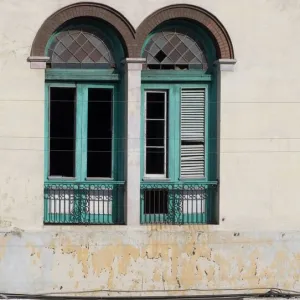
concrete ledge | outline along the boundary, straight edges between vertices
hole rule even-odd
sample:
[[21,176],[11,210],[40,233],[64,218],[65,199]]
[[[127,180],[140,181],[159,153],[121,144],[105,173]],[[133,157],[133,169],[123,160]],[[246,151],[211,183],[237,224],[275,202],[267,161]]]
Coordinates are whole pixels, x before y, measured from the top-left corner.
[[232,72],[234,71],[234,67],[237,62],[237,60],[233,59],[220,59],[213,64],[217,66],[220,68],[220,71],[227,71]]
[[29,57],[28,57],[27,61],[31,63],[30,64],[31,69],[46,69],[46,64],[50,59],[50,57],[44,56],[31,56]]

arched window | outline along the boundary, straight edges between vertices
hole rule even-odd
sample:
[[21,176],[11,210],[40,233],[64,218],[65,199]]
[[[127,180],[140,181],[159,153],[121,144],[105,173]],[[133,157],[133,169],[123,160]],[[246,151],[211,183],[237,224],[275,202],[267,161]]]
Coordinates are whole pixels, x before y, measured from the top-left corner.
[[58,28],[49,39],[45,53],[50,59],[46,73],[46,108],[47,112],[46,129],[46,149],[45,194],[45,223],[74,223],[111,224],[124,222],[122,207],[123,195],[122,191],[124,178],[123,169],[123,125],[124,102],[122,98],[121,89],[122,78],[119,69],[125,52],[118,33],[109,24],[92,19],[81,18],[72,20]]
[[203,46],[201,44],[201,40],[193,38],[194,34],[188,30],[172,28],[172,29],[155,32],[150,38],[144,50],[144,57],[146,57],[148,69],[200,69],[206,71],[208,66],[206,57]]
[[185,223],[202,223],[213,222],[213,210],[211,192],[215,187],[216,173],[217,147],[216,134],[217,122],[215,85],[213,63],[216,59],[216,52],[213,42],[208,34],[197,24],[181,20],[173,20],[162,24],[150,33],[143,46],[142,55],[147,61],[147,68],[142,72],[143,88],[143,124],[142,137],[144,148],[142,155],[143,165],[141,169],[141,174],[143,178],[141,200],[143,212],[142,221],[146,223],[156,222]]
[[115,63],[113,54],[110,48],[109,41],[103,33],[95,27],[83,25],[81,26],[76,26],[68,27],[63,30],[58,32],[53,38],[48,49],[48,54],[52,68],[115,68]]

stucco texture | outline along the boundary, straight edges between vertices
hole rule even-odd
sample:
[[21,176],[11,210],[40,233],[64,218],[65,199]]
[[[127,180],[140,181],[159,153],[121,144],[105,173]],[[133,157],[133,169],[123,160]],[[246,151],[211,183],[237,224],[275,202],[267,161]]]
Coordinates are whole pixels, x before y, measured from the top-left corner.
[[104,228],[100,230],[91,231],[80,227],[75,232],[41,233],[15,230],[2,235],[0,241],[0,274],[5,275],[0,278],[1,291],[20,293],[54,293],[75,295],[84,292],[84,295],[137,295],[155,295],[221,294],[248,292],[263,292],[270,288],[299,289],[300,252],[299,233],[264,233],[256,234],[242,233],[208,232],[206,226],[156,227],[132,228]]

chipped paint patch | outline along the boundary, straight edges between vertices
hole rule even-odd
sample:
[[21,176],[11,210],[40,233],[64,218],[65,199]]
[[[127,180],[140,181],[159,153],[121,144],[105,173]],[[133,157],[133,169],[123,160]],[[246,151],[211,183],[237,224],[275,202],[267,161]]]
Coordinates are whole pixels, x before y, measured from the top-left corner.
[[[50,238],[44,238],[45,234],[37,236],[24,233],[21,237],[12,235],[0,237],[0,273],[8,264],[23,265],[19,275],[23,278],[30,273],[33,279],[21,288],[30,287],[35,290],[39,281],[33,278],[41,278],[48,283],[46,289],[53,291],[93,290],[90,295],[106,295],[111,294],[100,290],[127,290],[133,292],[143,290],[158,290],[162,293],[173,295],[169,290],[182,290],[182,294],[189,294],[188,289],[212,289],[222,287],[228,287],[252,289],[257,287],[282,286],[287,289],[296,288],[299,284],[300,254],[300,239],[278,240],[275,236],[270,243],[271,238],[253,236],[250,244],[251,236],[240,235],[235,237],[233,233],[209,233],[170,231],[165,232],[159,228],[153,232],[145,231],[129,231],[125,234],[117,231],[112,234],[105,231],[97,233],[65,233],[55,234]],[[16,274],[9,271],[4,286],[9,287]],[[227,240],[220,244],[221,240]]]

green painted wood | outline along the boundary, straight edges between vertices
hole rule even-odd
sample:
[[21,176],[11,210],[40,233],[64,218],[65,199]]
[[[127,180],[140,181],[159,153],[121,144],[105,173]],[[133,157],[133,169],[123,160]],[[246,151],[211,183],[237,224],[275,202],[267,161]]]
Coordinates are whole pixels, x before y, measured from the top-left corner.
[[80,181],[75,182],[72,180],[62,180],[54,179],[52,180],[47,180],[49,181],[45,182],[45,186],[52,185],[69,185],[73,184],[80,185],[80,184],[89,186],[96,185],[101,185],[106,186],[104,185],[110,186],[117,185],[121,185],[125,184],[125,181],[113,181],[109,179],[105,180],[105,179],[98,180],[100,179],[80,182]]
[[76,167],[76,181],[83,181],[83,172],[84,172],[82,159],[84,158],[84,144],[82,143],[85,143],[84,136],[84,128],[86,125],[86,118],[84,117],[85,109],[84,103],[86,102],[84,87],[83,85],[79,84],[77,86],[77,94],[76,115],[76,156],[75,154],[76,160],[75,159]]
[[[45,159],[45,186],[58,184],[63,185],[86,185],[90,186],[95,185],[104,186],[111,185],[115,186],[120,185],[124,185],[124,181],[123,166],[118,167],[124,160],[119,158],[124,155],[123,148],[124,143],[120,143],[123,139],[124,118],[121,117],[124,115],[124,101],[119,100],[124,96],[118,92],[119,85],[110,83],[86,84],[82,83],[76,84],[57,82],[59,83],[47,83],[45,90]],[[53,178],[49,177],[49,111],[49,89],[52,87],[72,87],[76,88],[76,145],[75,164],[76,175],[74,179],[66,178]],[[88,88],[113,89],[113,141],[112,170],[113,174],[112,178],[102,179],[87,179],[87,145],[88,105]],[[82,222],[90,224],[96,223],[111,224],[117,219],[119,224],[124,219],[123,204],[123,193],[121,194],[113,189],[112,215],[93,215],[82,213]],[[45,214],[44,220],[46,224],[53,220],[54,215],[49,213],[48,206],[48,199],[46,194],[45,196],[44,212]],[[65,214],[55,214],[55,223],[68,223],[71,221],[69,216]],[[80,209],[78,206],[79,201],[75,199],[74,204],[75,209]]]
[[[217,164],[211,160],[216,160],[216,142],[211,142],[212,134],[216,133],[217,124],[216,113],[216,107],[210,82],[200,82],[196,83],[192,81],[191,83],[181,82],[171,83],[143,83],[141,93],[141,143],[141,176],[142,180],[141,184],[153,185],[157,184],[168,185],[176,184],[203,185],[217,185],[215,170],[209,170]],[[205,177],[201,178],[180,178],[180,109],[181,89],[185,88],[201,88],[205,89],[205,173]],[[145,176],[145,90],[162,90],[168,92],[168,107],[169,111],[168,116],[169,137],[168,162],[168,179],[153,179],[149,180]],[[214,208],[210,207],[211,199],[206,200],[207,213],[195,214],[183,214],[182,219],[184,223],[205,223],[209,221],[208,216]],[[142,224],[149,223],[155,219],[158,222],[163,221],[164,217],[156,215],[146,215],[143,213],[144,209],[144,205],[143,191],[141,191],[141,208],[140,219]]]
[[180,180],[176,181],[169,181],[165,182],[157,180],[156,181],[144,180],[143,181],[141,184],[144,186],[150,186],[154,184],[169,185],[182,185],[186,184],[191,185],[208,185],[206,186],[212,185],[210,186],[216,185],[216,187],[219,183],[217,180],[213,181],[205,181],[201,182],[194,180],[193,181],[191,180],[188,182]]
[[[57,29],[52,35],[47,44],[45,51],[45,56],[50,56],[49,47],[58,34],[63,30],[74,29],[79,29],[83,25],[92,30],[100,30],[105,37],[105,41],[111,50],[116,63],[116,70],[109,69],[46,69],[45,106],[45,155],[44,159],[45,167],[44,175],[45,187],[48,184],[64,184],[107,185],[105,184],[115,185],[124,184],[124,149],[125,143],[124,139],[125,133],[124,115],[125,109],[124,94],[124,81],[122,76],[116,71],[122,69],[122,61],[125,56],[125,49],[115,29],[107,23],[91,18],[80,18],[66,23]],[[76,114],[76,178],[72,179],[65,179],[49,178],[49,91],[49,86],[62,87],[77,87]],[[87,180],[87,143],[88,87],[105,88],[110,88],[114,90],[113,113],[113,137],[112,178],[108,179],[96,179]],[[113,202],[113,214],[110,216],[102,216],[102,223],[111,223],[118,218],[119,222],[121,213],[124,220],[123,199],[123,194],[118,196],[119,203]],[[45,217],[45,222],[49,221],[50,217],[48,209],[46,197],[44,209]],[[56,221],[64,223],[70,221],[66,216],[58,216]],[[88,219],[88,223],[94,223],[97,217]]]
[[76,81],[87,82],[89,83],[95,81],[101,81],[116,82],[120,79],[120,75],[114,70],[104,70],[84,69],[46,69],[46,72],[45,77],[47,81]]
[[168,83],[180,83],[187,82],[185,83],[198,82],[209,82],[212,80],[212,76],[209,74],[207,74],[200,70],[191,70],[183,71],[185,70],[180,71],[174,70],[143,70],[142,73],[142,82],[148,83],[149,82],[154,82],[158,83],[158,84],[163,82]]
[[50,134],[50,89],[51,87],[72,88],[76,88],[76,85],[72,83],[64,83],[58,82],[60,83],[46,83],[45,86],[45,96],[44,117],[44,150],[45,148],[44,155],[44,179],[46,182],[49,178],[50,168],[49,169],[50,148],[50,142],[49,140]]

